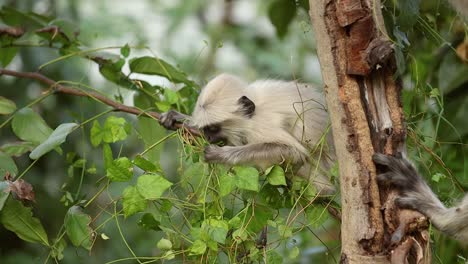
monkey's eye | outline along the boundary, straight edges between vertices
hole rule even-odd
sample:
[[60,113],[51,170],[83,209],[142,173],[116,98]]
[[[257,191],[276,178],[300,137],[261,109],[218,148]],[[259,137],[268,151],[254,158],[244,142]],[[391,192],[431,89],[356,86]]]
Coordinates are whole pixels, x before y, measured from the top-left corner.
[[221,129],[222,128],[218,125],[210,125],[203,128],[203,129],[206,134],[207,132],[213,134],[219,133]]

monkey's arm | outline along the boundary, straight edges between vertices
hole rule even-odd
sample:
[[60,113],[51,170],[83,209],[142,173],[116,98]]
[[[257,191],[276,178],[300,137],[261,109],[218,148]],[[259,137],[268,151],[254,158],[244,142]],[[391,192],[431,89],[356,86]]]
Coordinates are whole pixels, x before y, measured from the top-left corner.
[[180,113],[174,110],[169,110],[168,112],[162,113],[160,117],[159,122],[162,126],[169,130],[177,130],[176,124],[179,123],[185,123],[183,122],[190,118],[190,116]]
[[259,143],[257,144],[250,144],[242,146],[228,146],[220,147],[216,145],[210,145],[205,148],[205,161],[213,163],[220,163],[233,165],[242,164],[262,163],[271,164],[278,163],[284,161],[289,161],[296,164],[305,162],[308,159],[307,156],[296,148],[284,144],[276,143]]
[[387,167],[389,171],[377,176],[380,183],[387,183],[395,187],[400,192],[400,196],[396,201],[398,206],[418,211],[428,217],[436,228],[452,236],[461,241],[468,241],[468,195],[456,206],[450,208],[446,208],[433,192],[422,177],[418,173],[412,164],[405,159],[400,159],[382,154],[376,154],[372,157],[375,163]]

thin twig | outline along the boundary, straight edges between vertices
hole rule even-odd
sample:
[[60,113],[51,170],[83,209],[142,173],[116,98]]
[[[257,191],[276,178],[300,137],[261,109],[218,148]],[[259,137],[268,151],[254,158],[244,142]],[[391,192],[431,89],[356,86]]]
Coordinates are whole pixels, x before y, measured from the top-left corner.
[[[44,84],[52,88],[55,93],[60,93],[83,97],[93,98],[111,107],[116,111],[124,112],[140,116],[152,118],[158,120],[160,119],[161,115],[160,113],[152,111],[144,111],[138,108],[125,105],[117,102],[110,99],[105,96],[93,91],[83,91],[75,89],[71,87],[65,86],[39,73],[35,72],[21,72],[0,68],[0,75],[5,75],[12,76],[20,78],[32,79]],[[195,128],[180,123],[175,126],[178,128],[183,128],[195,136],[200,136],[200,132]]]

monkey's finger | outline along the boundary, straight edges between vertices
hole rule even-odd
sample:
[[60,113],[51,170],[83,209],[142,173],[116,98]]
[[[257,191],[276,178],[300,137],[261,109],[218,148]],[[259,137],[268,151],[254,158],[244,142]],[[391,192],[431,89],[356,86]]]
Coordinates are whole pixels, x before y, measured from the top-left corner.
[[419,211],[418,209],[419,207],[420,201],[414,197],[408,196],[402,196],[404,197],[399,197],[395,199],[395,203],[398,207],[408,209]]
[[372,156],[373,162],[379,165],[387,166],[387,167],[396,162],[397,159],[389,155],[387,155],[380,153],[376,153]]
[[377,180],[381,183],[387,184],[400,188],[404,189],[407,188],[408,179],[404,175],[390,171],[385,173],[380,174],[377,176]]

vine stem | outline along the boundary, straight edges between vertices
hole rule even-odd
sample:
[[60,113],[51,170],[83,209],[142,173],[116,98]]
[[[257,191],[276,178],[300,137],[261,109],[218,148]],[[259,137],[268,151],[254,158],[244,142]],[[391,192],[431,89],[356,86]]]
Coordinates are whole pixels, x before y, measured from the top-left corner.
[[[92,91],[84,91],[80,90],[67,86],[65,86],[49,78],[44,75],[37,72],[22,72],[16,71],[0,68],[0,75],[5,75],[12,76],[20,78],[32,79],[49,86],[53,91],[55,93],[60,93],[67,94],[75,96],[92,98],[112,107],[116,111],[129,113],[134,115],[152,118],[158,120],[161,118],[161,114],[157,112],[151,111],[145,111],[135,107],[125,105],[112,100],[105,96],[96,92]],[[200,136],[200,132],[195,128],[180,123],[175,125],[178,128],[183,128],[195,136]]]

